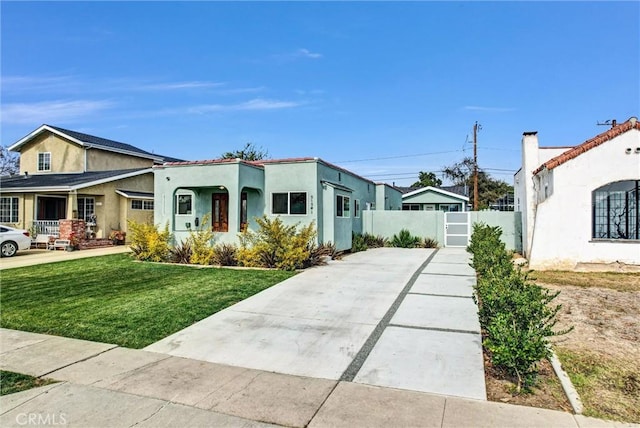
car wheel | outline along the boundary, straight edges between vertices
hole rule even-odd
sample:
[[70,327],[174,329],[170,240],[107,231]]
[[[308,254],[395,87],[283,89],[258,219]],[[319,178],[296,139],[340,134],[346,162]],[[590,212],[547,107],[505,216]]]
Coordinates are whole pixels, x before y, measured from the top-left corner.
[[18,247],[16,243],[11,241],[7,241],[2,243],[0,251],[2,257],[11,257],[15,255],[18,249]]

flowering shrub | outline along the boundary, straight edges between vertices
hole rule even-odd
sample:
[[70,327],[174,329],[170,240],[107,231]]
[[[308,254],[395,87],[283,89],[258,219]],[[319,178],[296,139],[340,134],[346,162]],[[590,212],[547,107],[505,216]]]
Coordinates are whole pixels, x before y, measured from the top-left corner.
[[171,241],[172,236],[168,229],[168,222],[165,226],[163,230],[159,230],[156,225],[149,223],[139,223],[133,220],[128,220],[128,226],[132,236],[131,237],[130,247],[136,260],[158,262],[165,261],[169,258],[170,252],[169,242]]
[[260,227],[257,232],[246,230],[240,234],[240,245],[237,251],[238,264],[243,266],[276,268],[286,270],[300,269],[308,266],[315,243],[316,232],[314,223],[298,228],[298,224],[286,226],[279,217],[272,220],[265,216],[255,219]]

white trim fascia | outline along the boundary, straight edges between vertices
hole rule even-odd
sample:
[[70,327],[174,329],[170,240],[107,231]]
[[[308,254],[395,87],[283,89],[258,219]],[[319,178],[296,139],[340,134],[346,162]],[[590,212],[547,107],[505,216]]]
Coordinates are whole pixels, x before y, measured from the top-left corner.
[[70,136],[70,135],[64,133],[47,125],[43,125],[26,136],[8,148],[9,151],[14,151],[44,131],[49,131],[81,146],[87,148],[95,148],[101,150],[137,157],[149,159],[160,162],[164,161],[162,157],[153,155],[145,155],[141,153],[128,151],[100,145],[98,146],[87,143]]
[[431,186],[427,186],[402,195],[402,199],[416,195],[427,191],[431,191],[455,198],[465,201],[469,202],[469,197],[458,194],[444,190]]
[[8,189],[4,188],[1,189],[0,193],[4,194],[7,193],[25,193],[48,192],[67,192],[73,189],[69,186],[61,186],[57,187],[51,186],[45,187],[39,186],[41,187],[19,188],[16,189],[12,188]]
[[[126,191],[118,190],[116,188],[115,192],[120,195],[126,198],[127,199],[131,199],[150,200],[154,200],[154,196],[131,196],[126,193]],[[150,192],[146,192],[144,193],[148,193]]]

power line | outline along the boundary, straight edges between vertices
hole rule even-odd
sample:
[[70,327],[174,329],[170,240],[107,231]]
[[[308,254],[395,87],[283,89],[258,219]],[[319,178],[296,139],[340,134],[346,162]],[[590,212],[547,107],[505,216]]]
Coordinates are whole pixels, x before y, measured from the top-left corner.
[[451,151],[432,152],[428,153],[416,154],[402,155],[383,157],[372,158],[364,159],[348,160],[336,161],[331,161],[336,164],[347,163],[351,163],[369,161],[380,160],[393,159],[424,156],[443,154],[454,153],[458,153],[464,150],[449,150]]

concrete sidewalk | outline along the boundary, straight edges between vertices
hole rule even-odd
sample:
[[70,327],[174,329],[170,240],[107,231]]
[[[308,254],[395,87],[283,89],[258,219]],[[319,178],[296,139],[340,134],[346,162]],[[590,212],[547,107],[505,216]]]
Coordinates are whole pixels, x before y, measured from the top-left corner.
[[82,250],[69,252],[60,250],[32,249],[18,252],[15,256],[8,258],[0,258],[0,270],[57,262],[99,256],[130,252],[129,246],[113,246],[109,247]]
[[247,427],[275,425],[299,427],[529,427],[613,427],[634,426],[572,415],[562,412],[381,387],[342,381],[287,375],[194,360],[137,350],[126,349],[111,345],[4,329],[0,329],[0,368],[60,380],[64,382],[0,397],[0,427],[18,427],[28,425],[59,425],[73,427],[194,427],[214,426]]

